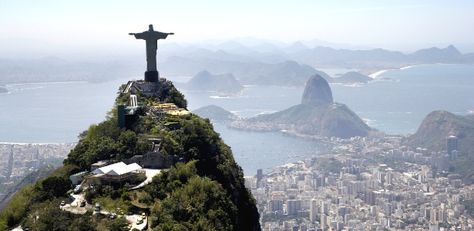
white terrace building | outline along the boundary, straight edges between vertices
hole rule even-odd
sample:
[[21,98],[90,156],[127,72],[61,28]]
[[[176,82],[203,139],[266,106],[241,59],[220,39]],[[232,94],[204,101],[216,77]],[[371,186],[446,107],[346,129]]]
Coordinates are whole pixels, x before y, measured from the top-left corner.
[[141,166],[136,163],[126,164],[123,162],[119,162],[117,163],[116,163],[99,168],[96,169],[91,173],[95,175],[94,176],[106,181],[122,181],[127,180],[139,173],[143,171]]

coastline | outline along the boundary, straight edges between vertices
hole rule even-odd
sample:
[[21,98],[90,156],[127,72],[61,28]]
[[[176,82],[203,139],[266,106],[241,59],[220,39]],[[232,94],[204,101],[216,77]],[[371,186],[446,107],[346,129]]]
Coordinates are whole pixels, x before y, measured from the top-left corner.
[[[379,77],[385,73],[389,71],[398,70],[404,70],[411,69],[417,67],[428,65],[461,65],[464,63],[422,63],[420,64],[415,64],[403,66],[397,68],[393,68],[381,69],[370,74],[368,76],[375,79]],[[464,64],[467,65],[471,65],[469,64]]]
[[1,83],[0,87],[4,87],[5,88],[17,86],[28,85],[51,84],[49,85],[58,84],[67,84],[88,83],[106,83],[110,82],[128,80],[132,79],[136,79],[136,77],[131,77],[126,78],[115,78],[102,81],[81,80],[74,80],[54,81],[49,81],[45,80],[45,81],[24,82],[5,82]]
[[376,79],[385,73],[389,71],[398,70],[405,70],[413,68],[418,66],[425,65],[427,64],[415,64],[413,65],[408,65],[397,68],[393,68],[383,69],[378,71],[372,72],[374,73],[367,75],[370,77],[374,79]]

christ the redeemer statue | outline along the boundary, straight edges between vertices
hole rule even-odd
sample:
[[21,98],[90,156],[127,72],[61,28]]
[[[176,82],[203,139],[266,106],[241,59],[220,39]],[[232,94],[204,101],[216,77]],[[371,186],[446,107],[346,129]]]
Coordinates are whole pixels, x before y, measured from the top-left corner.
[[147,70],[145,73],[145,81],[150,82],[158,82],[159,75],[157,69],[156,59],[157,49],[157,41],[160,39],[166,39],[168,35],[172,35],[175,33],[165,33],[153,30],[153,26],[151,23],[149,26],[149,30],[141,33],[129,33],[129,35],[134,35],[136,39],[142,39],[146,41],[146,46],[147,66]]

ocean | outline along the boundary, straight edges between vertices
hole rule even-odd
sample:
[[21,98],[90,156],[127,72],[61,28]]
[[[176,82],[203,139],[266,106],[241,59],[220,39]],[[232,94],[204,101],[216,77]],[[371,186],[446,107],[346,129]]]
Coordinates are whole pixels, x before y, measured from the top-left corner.
[[[415,132],[424,117],[433,110],[446,110],[460,114],[472,113],[474,109],[474,65],[460,65],[435,64],[415,66],[408,68],[385,71],[369,84],[351,85],[331,84],[335,101],[346,104],[371,126],[386,133],[407,135]],[[10,93],[0,95],[0,142],[43,143],[52,143],[75,142],[79,133],[87,129],[90,124],[102,121],[112,106],[118,87],[129,79],[123,79],[102,83],[72,82],[15,84],[6,86]],[[215,124],[216,131],[220,133],[225,142],[232,147],[236,160],[243,167],[245,175],[253,175],[259,167],[267,171],[273,167],[297,160],[315,156],[325,148],[315,141],[303,140],[277,133],[258,133],[232,130],[221,124]],[[228,97],[216,94],[184,91],[190,110],[211,104],[218,105],[243,117],[248,117],[263,113],[269,113],[285,109],[300,102],[303,87],[246,86],[240,95]],[[190,77],[171,77],[172,81],[183,82]]]

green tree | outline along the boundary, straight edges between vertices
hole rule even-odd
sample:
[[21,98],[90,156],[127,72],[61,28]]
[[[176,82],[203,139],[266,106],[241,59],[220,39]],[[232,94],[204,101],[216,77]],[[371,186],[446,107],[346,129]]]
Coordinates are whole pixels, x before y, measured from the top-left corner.
[[66,196],[67,191],[71,188],[71,184],[72,184],[70,180],[64,177],[54,176],[52,176],[45,179],[41,182],[42,189],[48,196],[53,197],[59,197]]
[[110,231],[128,231],[128,224],[127,220],[123,217],[118,217],[120,218],[117,218],[110,223],[109,226],[108,225]]
[[179,163],[167,171],[165,171],[158,175],[153,178],[152,183],[148,185],[145,189],[153,198],[161,199],[165,199],[168,195],[178,188],[187,183],[189,179],[197,174],[196,166],[196,161],[192,161],[185,164]]
[[182,187],[173,191],[169,197],[165,199],[161,205],[154,214],[157,218],[158,223],[155,230],[235,230],[238,228],[233,225],[236,216],[237,210],[230,198],[223,189],[221,185],[216,182],[204,177],[194,176]]

